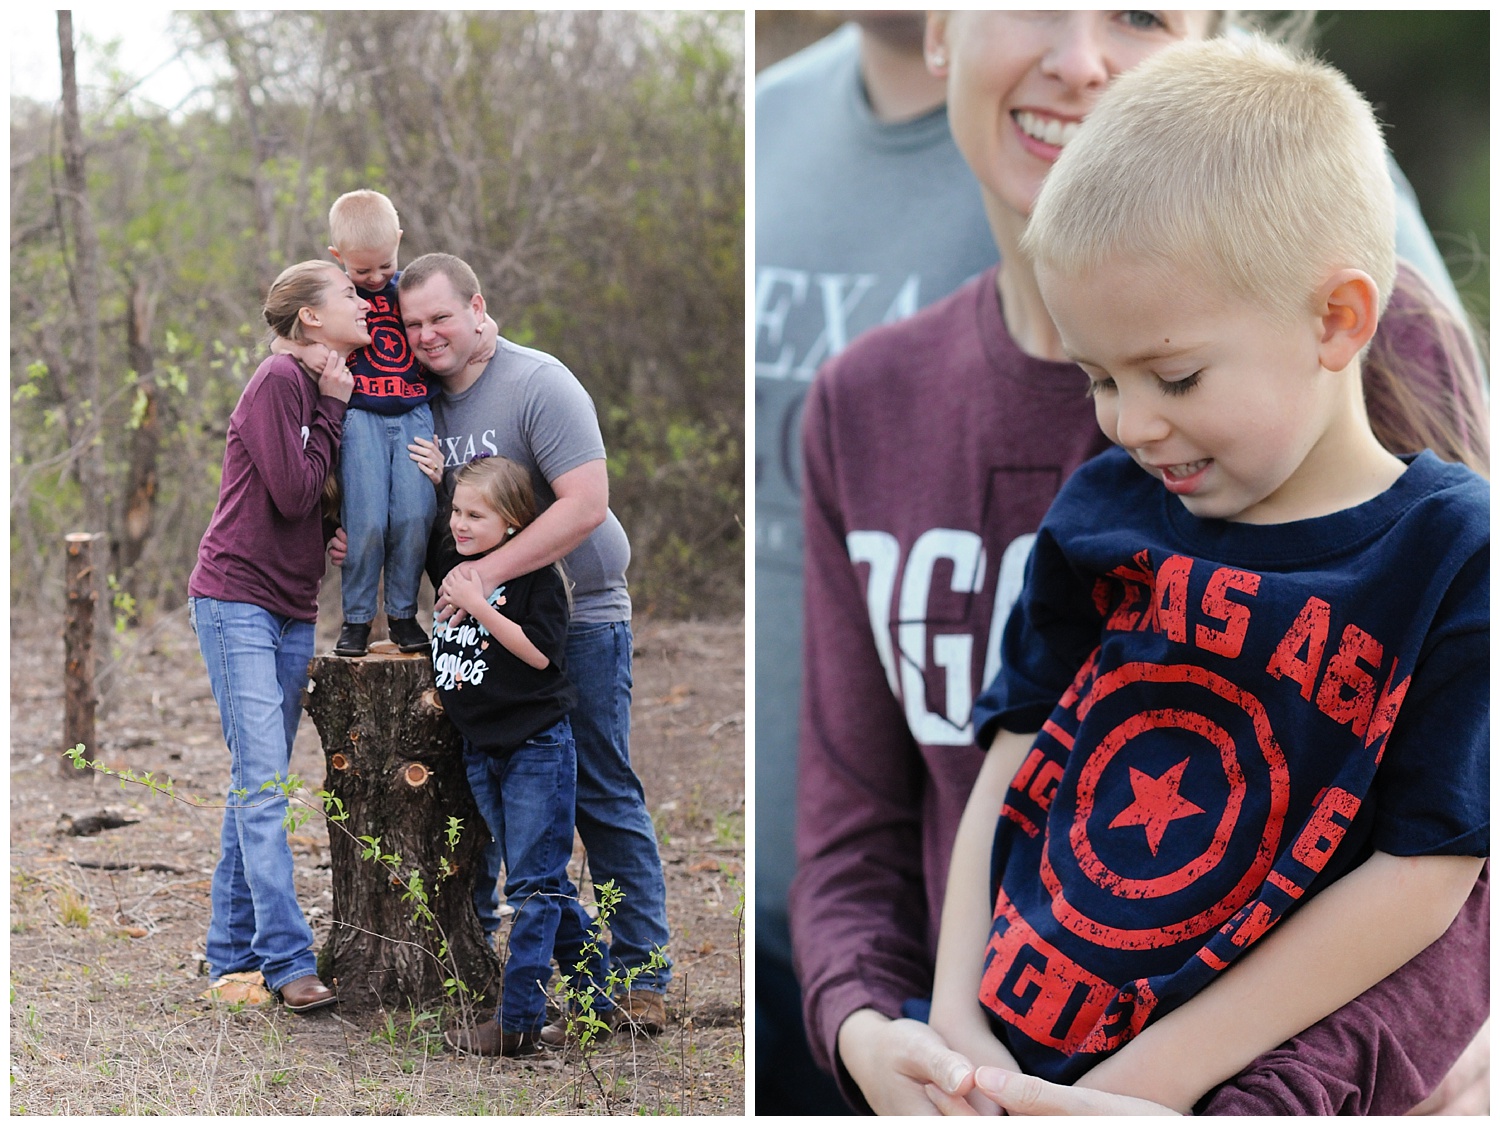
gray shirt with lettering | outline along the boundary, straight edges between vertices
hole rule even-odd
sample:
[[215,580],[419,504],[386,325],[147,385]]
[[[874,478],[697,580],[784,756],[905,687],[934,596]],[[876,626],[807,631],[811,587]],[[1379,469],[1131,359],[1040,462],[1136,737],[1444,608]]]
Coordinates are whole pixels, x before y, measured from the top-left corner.
[[896,125],[879,122],[868,105],[858,67],[858,29],[852,24],[760,74],[756,87],[756,561],[756,743],[758,939],[786,959],[785,899],[794,864],[792,846],[802,622],[802,533],[799,439],[802,402],[815,370],[866,329],[910,315],[994,263],[997,255],[976,185],[951,138],[944,109]]
[[[539,511],[545,510],[556,499],[551,482],[576,467],[606,457],[594,403],[577,378],[553,356],[499,338],[494,357],[474,385],[455,395],[444,390],[431,402],[437,436],[445,455],[444,487],[439,512],[448,512],[453,472],[478,454],[502,455],[529,468]],[[631,620],[631,604],[625,576],[631,553],[626,533],[611,510],[585,541],[566,556],[563,564],[574,585],[574,624],[596,624]],[[434,535],[446,533],[446,519],[440,521]]]

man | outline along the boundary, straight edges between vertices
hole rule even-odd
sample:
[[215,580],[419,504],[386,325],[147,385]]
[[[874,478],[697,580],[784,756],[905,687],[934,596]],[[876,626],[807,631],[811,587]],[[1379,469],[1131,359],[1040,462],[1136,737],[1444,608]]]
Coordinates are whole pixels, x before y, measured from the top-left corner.
[[[459,570],[474,569],[488,588],[562,559],[574,586],[574,604],[566,648],[567,674],[577,688],[580,702],[570,716],[579,753],[576,821],[596,883],[612,880],[624,895],[610,920],[613,959],[621,973],[634,975],[618,1002],[634,1027],[655,1034],[665,1026],[664,992],[671,977],[663,872],[643,789],[630,764],[628,742],[632,678],[631,604],[624,573],[630,557],[627,535],[609,508],[605,452],[592,400],[575,377],[552,356],[500,339],[488,365],[469,368],[487,312],[473,269],[455,256],[431,253],[412,262],[399,278],[400,307],[412,349],[442,387],[433,404],[437,443],[418,441],[412,458],[451,471],[479,454],[500,454],[530,468],[540,513],[532,524],[497,549],[455,571],[438,591],[437,612],[444,617],[458,611],[447,594]],[[446,487],[438,511],[447,512]]]

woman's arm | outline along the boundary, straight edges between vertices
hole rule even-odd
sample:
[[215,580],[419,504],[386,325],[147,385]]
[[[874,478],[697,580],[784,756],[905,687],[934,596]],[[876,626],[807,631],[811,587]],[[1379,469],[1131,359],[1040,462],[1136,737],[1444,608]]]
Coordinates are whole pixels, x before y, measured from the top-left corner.
[[1009,785],[1031,745],[1035,736],[1000,730],[991,745],[959,824],[950,866],[939,935],[931,1017],[932,1026],[952,1048],[968,1057],[975,1064],[1015,1069],[1014,1056],[995,1038],[979,999],[984,954],[992,925],[992,906],[989,892],[991,859],[998,820]]
[[308,379],[290,358],[266,361],[286,366],[280,373],[267,373],[238,419],[238,436],[278,512],[288,520],[301,520],[320,505],[326,480],[334,461],[341,436],[343,415],[354,382],[342,363],[328,364],[318,378],[319,396],[308,418],[301,391],[289,381],[300,383]]
[[1277,926],[1201,993],[1154,1024],[1079,1080],[1079,1085],[1155,1100],[1185,1113],[1210,1089],[1239,1072],[1244,1066],[1353,999],[1416,956],[1445,932],[1463,905],[1483,865],[1482,858],[1455,856],[1398,857],[1380,852],[1323,891]]

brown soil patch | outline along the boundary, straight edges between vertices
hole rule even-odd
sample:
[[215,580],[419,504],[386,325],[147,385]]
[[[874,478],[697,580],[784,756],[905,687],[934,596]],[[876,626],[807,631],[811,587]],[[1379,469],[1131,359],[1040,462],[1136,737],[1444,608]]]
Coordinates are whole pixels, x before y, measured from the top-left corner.
[[[36,1114],[342,1114],[589,1113],[743,1114],[744,647],[742,623],[637,622],[632,758],[645,784],[666,870],[675,967],[666,1033],[655,1039],[620,1036],[586,1056],[577,1049],[518,1060],[474,1060],[443,1052],[440,1035],[451,1014],[395,1012],[356,1022],[331,1009],[300,1017],[275,1006],[234,1010],[199,999],[209,982],[199,973],[221,814],[102,777],[60,778],[63,687],[60,631],[16,622],[12,636],[11,853],[11,1111]],[[121,640],[96,754],[111,768],[172,779],[177,794],[221,802],[228,766],[214,703],[184,610]],[[332,908],[326,825],[316,816],[292,836],[300,898],[321,944]],[[304,718],[291,766],[314,790],[323,783],[323,755],[310,721]],[[58,832],[63,816],[95,812],[113,809],[126,824],[81,837]],[[326,614],[320,648],[330,649],[337,626]]]

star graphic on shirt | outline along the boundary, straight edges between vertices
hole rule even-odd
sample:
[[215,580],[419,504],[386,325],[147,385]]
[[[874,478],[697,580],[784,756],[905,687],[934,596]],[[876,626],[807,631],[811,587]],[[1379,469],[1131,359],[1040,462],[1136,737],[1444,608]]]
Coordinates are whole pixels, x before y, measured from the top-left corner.
[[1145,830],[1147,843],[1152,855],[1156,855],[1162,838],[1169,824],[1176,819],[1203,813],[1202,809],[1181,795],[1179,791],[1182,777],[1189,760],[1185,759],[1155,778],[1134,767],[1130,767],[1130,778],[1135,800],[1117,815],[1109,825],[1111,829],[1124,826],[1139,825]]

